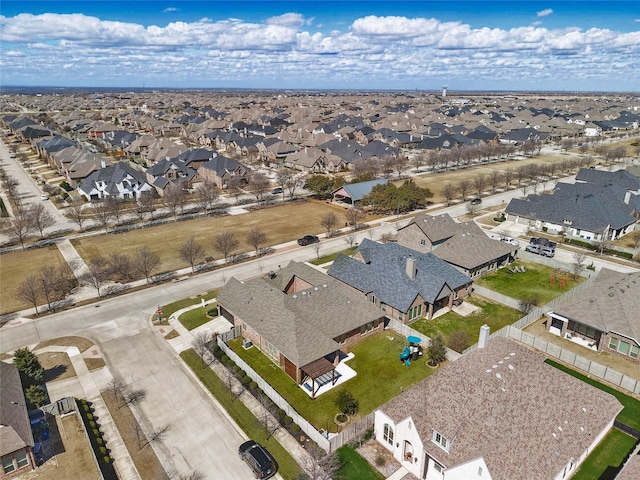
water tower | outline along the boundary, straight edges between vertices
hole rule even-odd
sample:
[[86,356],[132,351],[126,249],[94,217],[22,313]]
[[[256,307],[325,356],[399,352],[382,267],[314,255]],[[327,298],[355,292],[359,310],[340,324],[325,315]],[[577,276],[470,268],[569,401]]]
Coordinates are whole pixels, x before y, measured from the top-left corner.
[[447,95],[447,87],[448,89],[447,85],[444,85],[442,88],[442,96],[444,99]]

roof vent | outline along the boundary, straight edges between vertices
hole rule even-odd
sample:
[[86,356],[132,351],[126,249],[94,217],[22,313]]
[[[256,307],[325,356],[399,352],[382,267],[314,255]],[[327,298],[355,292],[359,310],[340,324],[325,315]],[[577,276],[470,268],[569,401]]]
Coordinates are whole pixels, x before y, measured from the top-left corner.
[[295,293],[292,297],[295,299],[299,298],[298,297]]
[[327,288],[327,284],[323,284],[323,286],[322,284],[323,288]]
[[319,291],[319,288],[318,287],[314,287],[315,292],[316,291]]
[[304,290],[302,293],[303,296],[306,296],[307,294],[306,290],[305,292]]

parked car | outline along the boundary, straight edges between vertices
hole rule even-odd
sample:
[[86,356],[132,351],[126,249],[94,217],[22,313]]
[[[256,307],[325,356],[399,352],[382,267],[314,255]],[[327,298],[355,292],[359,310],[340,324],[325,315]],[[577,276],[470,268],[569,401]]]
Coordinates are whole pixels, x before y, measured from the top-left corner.
[[49,200],[49,197],[47,195],[43,194],[41,194],[40,197],[41,200],[46,201],[44,200]]
[[312,244],[317,243],[319,242],[319,238],[317,236],[309,235],[305,235],[305,236],[297,240],[297,242],[300,246],[304,246]]
[[275,187],[271,192],[271,194],[279,194],[283,193],[283,189],[280,187]]
[[478,205],[482,203],[482,202],[481,198],[475,198],[470,201],[471,205]]
[[503,237],[505,238],[501,238],[501,241],[505,242],[517,247],[520,245],[519,241],[511,237]]
[[239,450],[240,458],[248,464],[254,473],[255,478],[266,479],[275,475],[278,467],[276,462],[269,452],[262,446],[258,443],[252,440],[248,440],[240,445]]
[[529,243],[532,244],[536,245],[547,246],[553,249],[555,249],[557,243],[543,237],[531,237]]
[[527,251],[535,254],[542,255],[548,257],[553,257],[555,254],[555,249],[549,246],[545,245],[534,244],[530,244],[524,249]]

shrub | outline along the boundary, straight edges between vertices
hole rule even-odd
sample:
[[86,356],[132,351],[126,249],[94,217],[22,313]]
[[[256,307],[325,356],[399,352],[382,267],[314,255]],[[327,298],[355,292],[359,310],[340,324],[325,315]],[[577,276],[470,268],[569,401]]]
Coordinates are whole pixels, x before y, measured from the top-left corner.
[[242,370],[241,369],[238,365],[234,365],[233,367],[233,371],[236,373],[238,373]]
[[364,435],[364,441],[366,441],[370,440],[373,436],[374,431],[373,428],[371,428],[367,430]]
[[384,457],[379,455],[375,458],[375,462],[378,467],[381,467],[385,465],[386,461]]
[[249,384],[249,387],[251,390],[255,390],[257,387],[257,383],[255,381],[251,381]]
[[105,453],[106,455],[106,447],[102,446],[99,449],[100,453],[104,455]]
[[334,401],[334,403],[341,413],[349,415],[353,415],[358,412],[359,408],[359,403],[357,399],[347,390],[342,389],[338,394]]
[[431,340],[430,345],[427,352],[428,363],[433,366],[435,366],[446,360],[446,355],[447,353],[443,336],[438,333]]
[[462,353],[466,349],[469,344],[470,340],[469,336],[467,332],[463,330],[459,330],[453,332],[449,335],[447,343],[450,348],[458,353]]
[[94,428],[93,428],[92,432],[95,438],[96,436],[96,438],[100,437],[100,433],[98,429]]
[[293,424],[291,427],[291,431],[294,433],[296,433],[300,432],[301,428],[298,424]]
[[277,411],[277,415],[280,420],[281,420],[286,416],[286,412],[282,409],[280,407]]
[[286,415],[283,420],[285,425],[288,425],[292,423],[293,421],[292,417]]
[[93,415],[90,413],[89,412],[86,416],[86,417],[88,420],[92,420],[93,419]]
[[218,308],[216,307],[207,311],[207,315],[211,317],[214,317],[218,315]]
[[96,440],[96,441],[98,445],[102,445],[103,443],[103,439],[100,437],[99,436]]
[[109,456],[107,455],[106,454],[103,458],[103,461],[107,464],[109,464],[111,460]]
[[222,362],[225,363],[229,360],[229,357],[225,354],[224,354],[220,357]]
[[68,182],[64,181],[63,180],[60,184],[60,187],[64,189],[64,190],[68,192],[73,190],[73,188]]
[[90,421],[89,424],[91,428],[95,428],[96,426],[96,422],[94,421]]

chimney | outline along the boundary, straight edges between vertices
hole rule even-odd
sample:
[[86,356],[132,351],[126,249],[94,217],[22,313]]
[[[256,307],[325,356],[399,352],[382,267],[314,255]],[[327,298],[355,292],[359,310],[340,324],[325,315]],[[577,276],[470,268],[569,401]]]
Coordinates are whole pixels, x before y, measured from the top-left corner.
[[416,274],[416,261],[417,260],[410,256],[406,258],[406,273],[408,277],[412,280],[415,280]]
[[490,332],[490,327],[486,324],[485,324],[480,328],[480,332],[478,344],[478,348],[484,348],[487,346],[489,338]]
[[101,159],[101,168],[106,168],[106,163],[104,159]]

